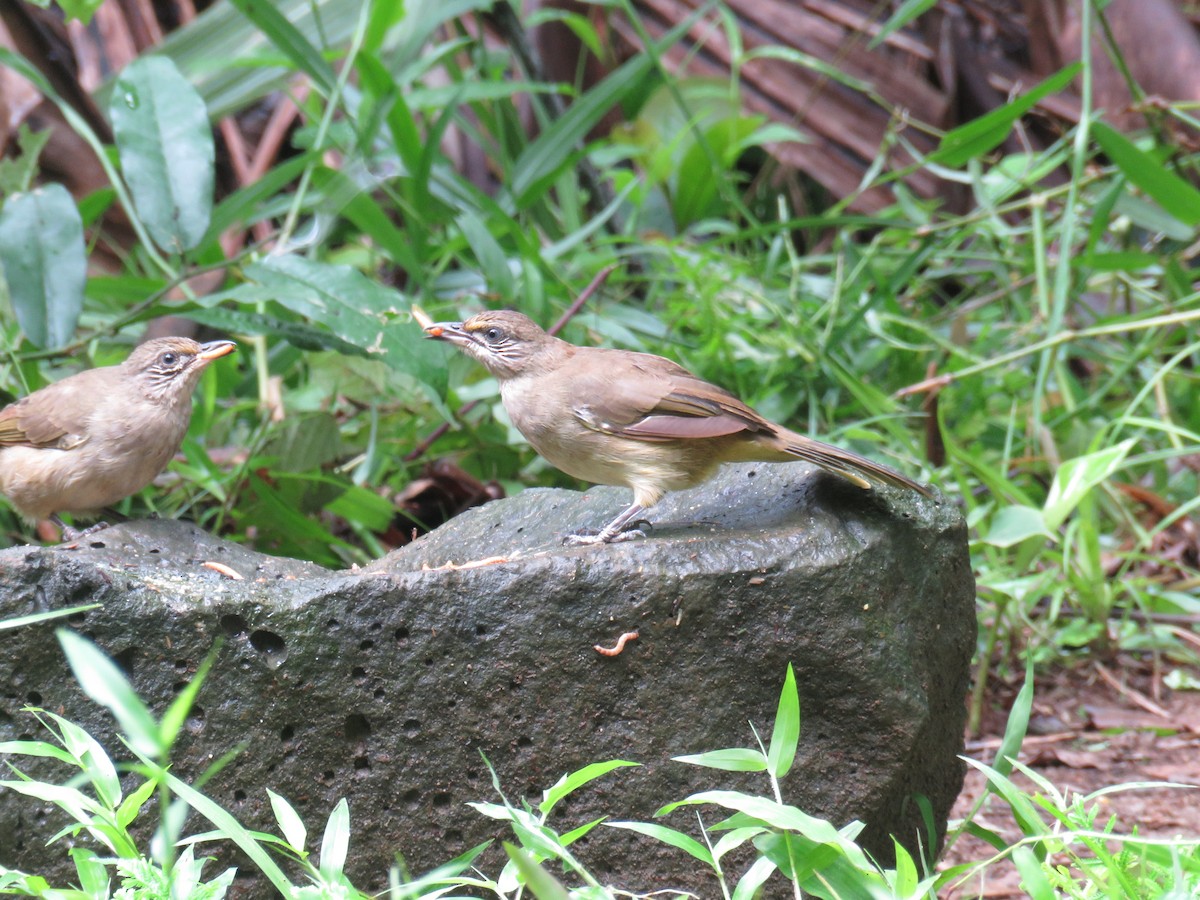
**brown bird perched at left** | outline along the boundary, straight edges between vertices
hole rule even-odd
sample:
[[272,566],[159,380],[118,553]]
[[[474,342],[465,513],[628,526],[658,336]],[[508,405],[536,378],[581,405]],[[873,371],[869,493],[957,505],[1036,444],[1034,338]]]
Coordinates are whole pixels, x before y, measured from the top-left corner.
[[122,364],[83,371],[43,388],[0,410],[0,490],[20,514],[31,521],[50,519],[63,527],[68,539],[76,533],[61,523],[59,512],[89,518],[146,486],[163,471],[180,447],[190,422],[192,396],[200,375],[209,363],[236,350],[234,342],[222,340],[201,344],[183,337],[166,337],[141,343]]

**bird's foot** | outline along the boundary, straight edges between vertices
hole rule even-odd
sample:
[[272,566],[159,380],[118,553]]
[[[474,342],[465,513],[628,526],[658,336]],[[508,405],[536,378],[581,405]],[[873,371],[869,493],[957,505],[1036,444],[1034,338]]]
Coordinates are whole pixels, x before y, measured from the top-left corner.
[[604,531],[593,533],[577,533],[568,535],[563,538],[563,544],[567,546],[587,546],[606,543],[617,543],[646,537],[644,530],[635,528],[608,534]]
[[62,534],[62,540],[64,543],[75,542],[105,529],[109,527],[109,523],[102,521],[96,523],[84,529],[77,529],[64,523],[56,517],[52,519],[60,526]]

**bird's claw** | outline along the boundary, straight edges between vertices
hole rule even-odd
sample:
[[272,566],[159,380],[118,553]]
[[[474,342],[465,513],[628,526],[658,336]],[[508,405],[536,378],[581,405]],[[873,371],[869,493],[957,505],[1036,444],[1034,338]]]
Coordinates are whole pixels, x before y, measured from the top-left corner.
[[646,537],[645,532],[639,529],[631,529],[608,536],[603,532],[595,533],[579,533],[567,535],[563,539],[563,544],[567,546],[587,546],[606,543],[616,543]]
[[109,527],[109,523],[101,521],[81,530],[65,524],[62,525],[62,541],[65,543],[74,542],[89,536],[105,529]]

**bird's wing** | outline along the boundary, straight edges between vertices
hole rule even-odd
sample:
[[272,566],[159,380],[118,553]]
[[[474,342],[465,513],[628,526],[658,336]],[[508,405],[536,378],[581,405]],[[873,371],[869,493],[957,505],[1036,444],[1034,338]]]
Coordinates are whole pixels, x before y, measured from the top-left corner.
[[14,446],[19,445],[43,448],[70,449],[82,443],[86,438],[86,418],[104,394],[100,391],[86,403],[81,403],[68,379],[42,389],[27,397],[0,410],[0,446]]
[[659,441],[721,437],[744,431],[774,431],[773,426],[730,393],[693,375],[679,365],[663,358],[617,351],[606,351],[572,384],[573,411],[578,421],[591,430],[647,441]]

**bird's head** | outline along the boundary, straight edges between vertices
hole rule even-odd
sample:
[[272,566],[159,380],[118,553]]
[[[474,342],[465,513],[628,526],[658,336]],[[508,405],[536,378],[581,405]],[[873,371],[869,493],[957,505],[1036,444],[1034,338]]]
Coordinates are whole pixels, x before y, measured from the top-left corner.
[[122,364],[122,368],[139,383],[146,397],[154,401],[181,397],[189,398],[202,372],[211,361],[233,352],[237,347],[232,341],[222,340],[200,343],[184,337],[168,337],[149,340],[138,346]]
[[454,344],[485,366],[492,375],[501,380],[517,377],[535,366],[551,366],[568,345],[547,333],[531,319],[519,312],[502,310],[482,312],[461,323],[444,322],[430,324],[424,329],[429,337]]

